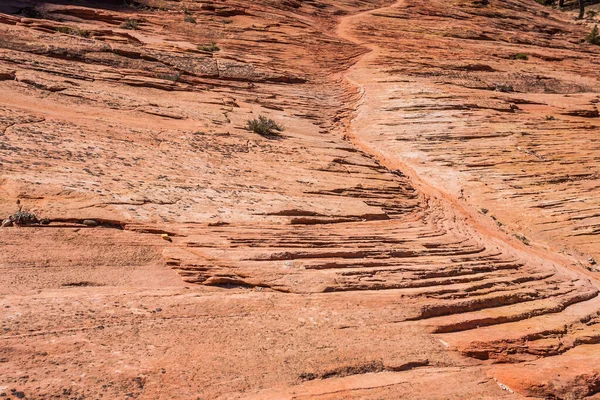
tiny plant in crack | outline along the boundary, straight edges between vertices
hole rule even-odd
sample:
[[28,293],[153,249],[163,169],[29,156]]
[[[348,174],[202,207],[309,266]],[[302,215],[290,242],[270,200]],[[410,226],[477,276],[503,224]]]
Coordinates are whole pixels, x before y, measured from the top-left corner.
[[528,60],[528,55],[524,53],[517,53],[512,56],[512,59],[517,60]]
[[189,23],[196,24],[196,22],[197,22],[195,17],[187,12],[186,12],[184,16],[184,22]]
[[591,44],[598,45],[600,45],[600,35],[599,30],[597,25],[596,24],[590,33],[586,38],[586,41]]
[[17,226],[25,226],[37,224],[40,222],[37,216],[29,211],[20,210],[9,216],[6,220],[2,222],[2,226],[5,227],[14,225]]
[[70,35],[78,36],[86,38],[89,38],[91,35],[89,31],[81,29],[75,27],[75,28],[67,26],[60,26],[55,28],[56,31],[62,33]]
[[18,211],[11,215],[3,221],[1,221],[1,227],[20,226],[36,225],[41,223],[44,224],[50,223],[48,219],[44,219],[40,220],[34,213],[24,210],[20,200],[17,200]]
[[509,92],[514,92],[514,89],[512,85],[504,84],[496,84],[494,87],[495,91],[508,93]]
[[220,47],[213,41],[211,43],[203,45],[199,45],[198,48],[199,50],[212,53],[219,51],[220,51]]
[[275,121],[261,115],[258,119],[254,119],[248,120],[247,125],[247,129],[256,133],[262,136],[275,136],[279,135],[284,130],[282,126],[278,125]]
[[136,19],[128,19],[121,24],[120,27],[124,29],[134,30],[138,30],[139,28],[139,21]]

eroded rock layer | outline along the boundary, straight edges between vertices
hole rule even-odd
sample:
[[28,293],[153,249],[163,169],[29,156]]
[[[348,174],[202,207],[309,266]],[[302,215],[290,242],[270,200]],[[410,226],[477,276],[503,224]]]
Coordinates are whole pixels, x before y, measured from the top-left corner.
[[[411,398],[593,398],[600,390],[600,301],[595,260],[600,260],[599,197],[598,47],[583,42],[589,22],[573,23],[570,13],[545,8],[534,1],[243,1],[79,3],[8,1],[0,7],[0,214],[8,216],[20,208],[35,213],[45,224],[0,228],[0,300],[0,393],[19,398]],[[247,121],[264,114],[285,128],[279,136],[261,136],[246,129]]]

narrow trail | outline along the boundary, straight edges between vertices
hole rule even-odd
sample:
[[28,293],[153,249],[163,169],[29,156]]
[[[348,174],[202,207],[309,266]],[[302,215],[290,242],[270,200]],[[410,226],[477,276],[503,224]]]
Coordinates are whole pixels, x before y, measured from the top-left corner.
[[578,274],[586,275],[600,289],[600,284],[590,272],[580,268],[574,269],[570,266],[575,264],[575,260],[566,256],[547,251],[542,248],[533,248],[524,244],[497,228],[496,224],[463,201],[435,186],[420,176],[414,168],[397,158],[393,158],[385,155],[362,138],[359,132],[352,128],[355,117],[362,105],[369,101],[369,95],[366,91],[364,85],[357,79],[352,77],[353,73],[359,76],[362,69],[368,71],[369,63],[380,56],[382,49],[378,46],[366,43],[354,35],[352,30],[358,20],[374,13],[401,7],[405,4],[405,0],[399,0],[392,5],[342,17],[335,32],[338,37],[351,42],[368,50],[368,52],[361,56],[356,63],[343,73],[343,78],[358,90],[359,99],[352,114],[353,116],[345,128],[345,134],[356,147],[373,157],[382,165],[389,170],[398,170],[408,177],[413,186],[430,200],[439,203],[438,206],[447,207],[467,225],[473,227],[478,234],[494,242],[504,243],[519,250],[535,257],[563,265],[567,268],[572,269]]
[[[468,356],[483,360],[495,360],[519,366],[520,370],[515,375],[510,368],[492,368],[491,373],[498,382],[505,381],[500,387],[526,387],[530,382],[523,383],[523,377],[534,373],[535,369],[549,366],[568,369],[573,364],[596,377],[594,365],[585,365],[591,358],[581,359],[581,353],[595,355],[599,346],[589,346],[583,350],[581,344],[597,344],[600,340],[600,332],[596,328],[600,314],[598,296],[600,285],[593,275],[582,268],[575,267],[575,260],[550,251],[539,246],[530,247],[514,239],[467,203],[437,187],[418,174],[416,170],[396,157],[387,156],[361,136],[364,126],[355,129],[356,121],[362,109],[370,100],[367,85],[363,83],[373,76],[372,67],[384,51],[380,46],[365,42],[355,35],[353,29],[360,20],[377,12],[382,13],[402,6],[405,2],[401,0],[389,6],[344,17],[340,21],[336,32],[337,36],[369,50],[349,69],[343,74],[343,78],[358,90],[359,99],[345,128],[345,136],[358,148],[375,159],[388,170],[399,170],[426,199],[427,207],[426,213],[441,213],[447,224],[446,229],[459,231],[467,237],[479,237],[485,245],[497,245],[507,254],[516,254],[520,262],[541,265],[552,264],[553,276],[564,275],[568,281],[582,283],[576,290],[543,295],[535,294],[532,299],[513,303],[497,303],[485,300],[482,306],[465,305],[465,308],[440,305],[430,314],[426,313],[419,317],[417,323],[431,327],[445,346]],[[597,379],[593,378],[581,385],[582,391],[591,394],[596,392]],[[566,378],[578,383],[581,375],[572,375]],[[507,283],[496,282],[490,285],[503,288]],[[508,283],[509,292],[515,289],[517,285]],[[525,273],[535,275],[539,268]],[[541,285],[542,291],[550,281]],[[521,394],[526,394],[526,390],[520,390]]]
[[[432,185],[423,179],[412,167],[398,159],[393,159],[383,154],[361,138],[360,133],[355,131],[352,126],[355,119],[353,118],[346,127],[346,135],[355,146],[376,159],[389,170],[399,170],[408,177],[411,183],[422,193],[430,199],[441,200],[450,203],[453,209],[469,223],[476,227],[478,231],[506,242],[506,235],[493,229],[493,226],[468,209],[455,198]],[[336,31],[337,36],[369,50],[349,69],[342,75],[348,82],[358,90],[360,97],[353,114],[357,114],[360,107],[368,101],[368,95],[363,84],[357,80],[351,77],[352,73],[360,70],[369,64],[369,61],[377,59],[382,51],[378,46],[364,43],[351,32],[355,21],[377,12],[401,7],[406,1],[400,0],[390,6],[367,11],[349,16],[342,17]]]

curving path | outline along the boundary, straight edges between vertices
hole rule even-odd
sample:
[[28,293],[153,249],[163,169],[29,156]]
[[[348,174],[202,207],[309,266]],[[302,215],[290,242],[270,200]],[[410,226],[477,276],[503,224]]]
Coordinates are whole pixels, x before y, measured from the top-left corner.
[[[568,40],[584,31],[531,0],[490,1],[489,7],[476,0],[414,0],[394,3],[380,0],[185,2],[164,0],[160,9],[84,4],[48,4],[41,16],[12,1],[0,9],[0,116],[0,216],[14,213],[16,202],[48,219],[49,225],[0,228],[0,395],[46,398],[62,394],[74,398],[206,399],[259,398],[463,399],[580,398],[598,396],[599,291],[593,264],[579,264],[597,253],[597,122],[593,119],[598,89],[595,50]],[[280,137],[264,137],[244,129],[249,119],[265,115],[286,127]],[[123,29],[122,21],[139,19],[139,30]],[[523,51],[530,55],[527,63],[512,56]]]
[[[402,171],[414,187],[428,199],[425,214],[431,213],[454,223],[447,227],[449,231],[461,230],[470,238],[476,237],[488,246],[502,241],[501,256],[513,255],[519,265],[506,271],[501,279],[495,278],[495,272],[486,273],[483,281],[475,283],[460,278],[456,272],[453,277],[468,294],[462,296],[447,286],[437,292],[423,291],[422,295],[439,299],[442,303],[431,306],[415,320],[430,328],[444,345],[470,357],[503,364],[490,370],[491,375],[507,387],[529,396],[591,396],[599,391],[599,370],[594,360],[600,355],[600,299],[598,295],[599,282],[581,267],[570,271],[573,259],[551,254],[546,247],[537,246],[533,249],[517,244],[505,231],[490,225],[489,219],[470,204],[453,184],[463,178],[459,174],[444,183],[431,179],[432,173],[421,176],[405,159],[402,147],[387,147],[385,142],[368,132],[382,129],[377,125],[386,119],[386,109],[394,101],[386,101],[385,96],[393,98],[400,77],[383,73],[398,43],[383,41],[369,31],[388,14],[407,5],[407,1],[399,1],[390,6],[341,18],[336,32],[338,36],[369,50],[343,75],[359,94],[359,100],[346,129],[347,135],[358,148],[373,156],[388,169]],[[405,93],[419,93],[419,83],[408,78],[401,84]],[[506,303],[497,301],[497,296],[506,294],[512,299]],[[535,295],[520,297],[523,291],[533,290]],[[554,266],[548,271],[546,260]],[[384,36],[394,37],[393,33],[386,32]],[[549,289],[558,291],[541,293]]]

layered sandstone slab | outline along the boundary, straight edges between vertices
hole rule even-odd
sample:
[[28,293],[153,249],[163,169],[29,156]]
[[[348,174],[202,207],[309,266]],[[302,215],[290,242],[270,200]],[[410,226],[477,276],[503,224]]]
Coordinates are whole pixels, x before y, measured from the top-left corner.
[[[48,224],[0,229],[1,307],[0,390],[11,396],[33,398],[341,398],[435,399],[553,397],[580,398],[598,393],[599,293],[594,259],[600,259],[598,233],[597,48],[579,42],[587,29],[533,2],[349,1],[237,1],[219,2],[153,2],[149,6],[83,2],[76,5],[9,1],[0,7],[0,214],[5,217],[17,210],[16,200]],[[248,119],[266,115],[285,127],[281,135],[263,137],[245,129]],[[516,53],[526,53],[529,60],[514,60]]]

